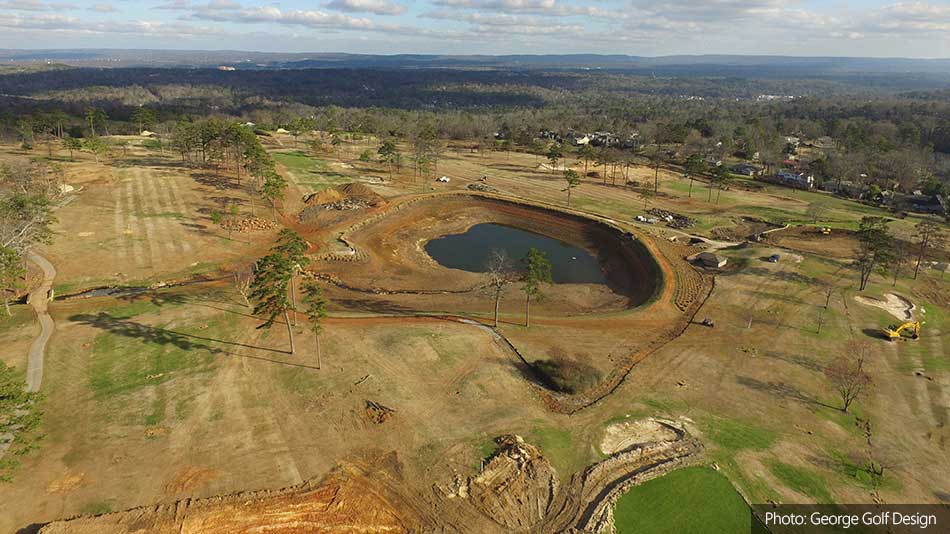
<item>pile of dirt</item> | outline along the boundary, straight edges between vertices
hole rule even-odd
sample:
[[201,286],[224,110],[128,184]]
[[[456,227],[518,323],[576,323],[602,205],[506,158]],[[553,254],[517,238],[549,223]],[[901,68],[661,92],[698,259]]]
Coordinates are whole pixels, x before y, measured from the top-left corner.
[[301,211],[298,218],[301,223],[306,223],[317,217],[321,211],[328,210],[340,211],[361,209],[378,206],[385,203],[385,199],[366,185],[359,183],[349,183],[306,195],[303,200],[307,207]]
[[254,216],[250,216],[239,219],[229,219],[225,221],[220,225],[223,229],[234,232],[239,232],[244,233],[254,231],[260,231],[269,230],[275,227],[275,223],[273,221]]
[[348,183],[335,188],[342,193],[347,198],[364,202],[371,206],[376,206],[384,203],[384,198],[367,186],[360,183]]
[[538,449],[516,435],[505,435],[495,439],[498,448],[479,474],[469,480],[467,486],[467,495],[476,508],[509,531],[526,530],[539,523],[547,514],[557,492],[559,483],[556,471]]
[[688,228],[696,223],[696,221],[686,216],[662,209],[658,208],[652,208],[647,211],[647,213],[667,222],[669,227],[679,229]]
[[304,203],[311,205],[323,205],[339,201],[346,197],[343,194],[343,193],[334,188],[330,188],[306,195],[303,198]]
[[365,400],[365,412],[370,421],[375,424],[383,424],[395,415],[395,410],[386,406],[370,400]]

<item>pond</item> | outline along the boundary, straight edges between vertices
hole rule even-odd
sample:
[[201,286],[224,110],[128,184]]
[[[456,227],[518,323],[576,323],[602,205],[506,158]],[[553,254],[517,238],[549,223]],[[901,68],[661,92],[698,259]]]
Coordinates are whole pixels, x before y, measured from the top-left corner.
[[513,227],[491,223],[476,224],[464,233],[447,235],[429,241],[425,246],[426,252],[436,261],[445,267],[473,272],[485,272],[487,262],[493,250],[504,250],[513,262],[516,268],[520,268],[520,259],[525,257],[529,249],[533,247],[543,252],[552,265],[552,278],[555,283],[573,283],[606,284],[605,276],[597,257],[583,249],[549,237]]

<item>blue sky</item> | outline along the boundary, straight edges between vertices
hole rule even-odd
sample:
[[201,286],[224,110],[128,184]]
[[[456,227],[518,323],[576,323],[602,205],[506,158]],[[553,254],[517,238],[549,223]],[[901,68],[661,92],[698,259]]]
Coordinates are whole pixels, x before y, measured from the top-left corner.
[[0,0],[0,48],[113,48],[226,49],[286,52],[422,53],[479,54],[536,53],[613,53],[650,56],[674,54],[756,54],[856,56],[950,57],[950,0],[892,2],[876,0],[321,0],[311,1],[223,0],[106,0],[87,2],[71,0]]

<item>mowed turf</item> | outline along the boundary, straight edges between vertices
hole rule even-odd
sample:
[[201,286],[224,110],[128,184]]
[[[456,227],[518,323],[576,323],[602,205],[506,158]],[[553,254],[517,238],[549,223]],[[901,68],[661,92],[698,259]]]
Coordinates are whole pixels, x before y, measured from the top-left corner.
[[705,467],[691,467],[680,469],[631,489],[618,500],[615,511],[615,526],[618,534],[697,534],[740,533],[750,532],[751,516],[749,507],[724,476],[713,470]]

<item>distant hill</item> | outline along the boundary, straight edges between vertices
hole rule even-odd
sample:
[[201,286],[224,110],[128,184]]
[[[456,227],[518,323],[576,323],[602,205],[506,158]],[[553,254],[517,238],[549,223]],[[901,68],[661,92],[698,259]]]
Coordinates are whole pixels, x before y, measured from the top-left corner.
[[906,75],[917,74],[950,78],[950,59],[760,56],[732,55],[683,55],[654,57],[584,54],[548,55],[371,55],[336,53],[277,53],[230,51],[84,49],[80,50],[8,50],[0,50],[0,64],[62,63],[78,66],[130,67],[142,66],[197,67],[227,66],[242,69],[369,68],[401,69],[405,68],[494,69],[516,68],[523,69],[599,69],[668,76],[804,77],[817,77],[892,74]]

